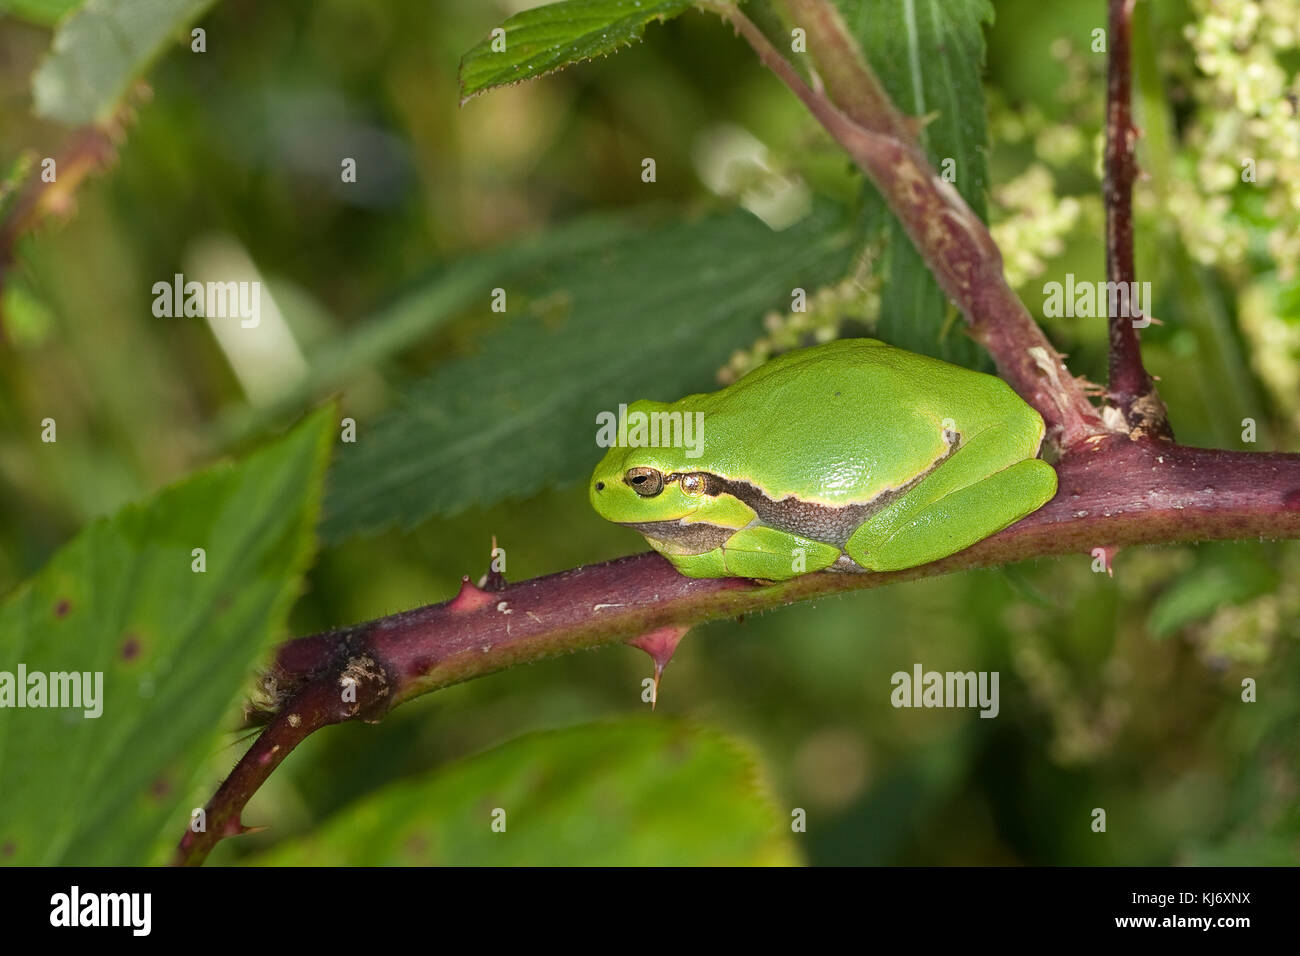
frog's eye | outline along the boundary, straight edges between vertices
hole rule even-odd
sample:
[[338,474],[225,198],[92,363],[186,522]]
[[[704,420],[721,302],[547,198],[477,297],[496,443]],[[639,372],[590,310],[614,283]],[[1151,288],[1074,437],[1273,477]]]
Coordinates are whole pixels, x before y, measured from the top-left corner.
[[664,476],[660,471],[647,467],[639,467],[628,470],[623,480],[641,497],[654,497],[662,491],[664,486]]
[[693,497],[702,494],[706,488],[706,482],[703,475],[696,473],[689,473],[681,476],[679,480],[679,485],[683,493]]

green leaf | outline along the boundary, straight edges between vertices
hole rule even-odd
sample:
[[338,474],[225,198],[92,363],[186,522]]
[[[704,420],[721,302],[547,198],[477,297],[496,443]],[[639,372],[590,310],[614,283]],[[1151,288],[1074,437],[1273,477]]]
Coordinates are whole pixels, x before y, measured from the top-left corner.
[[[621,237],[606,235],[604,246],[561,257],[530,276],[504,285],[508,320],[481,340],[478,353],[438,365],[410,389],[396,407],[374,424],[360,423],[358,442],[341,445],[331,480],[323,532],[331,540],[399,522],[408,527],[435,513],[450,514],[469,506],[529,495],[557,481],[583,478],[602,451],[595,444],[597,413],[640,398],[674,400],[683,394],[717,387],[715,374],[734,350],[757,335],[764,311],[789,308],[792,288],[813,289],[844,276],[859,236],[838,208],[824,203],[801,222],[779,233],[742,211],[650,229],[627,227]],[[482,308],[486,314],[492,289],[481,289]]]
[[220,425],[219,438],[224,442],[242,439],[265,429],[269,424],[332,389],[341,386],[359,372],[371,371],[427,338],[475,304],[482,302],[487,291],[522,273],[569,256],[595,255],[610,242],[625,237],[634,219],[626,215],[590,215],[569,223],[438,267],[393,300],[353,326],[349,332],[329,342],[309,357],[309,371],[303,382],[269,405],[251,406],[233,413]]
[[692,0],[568,0],[520,12],[503,23],[504,36],[488,37],[466,53],[460,65],[461,104],[478,94],[503,85],[512,85],[557,71],[571,64],[610,54],[640,39],[646,25],[653,20],[665,20],[681,14],[693,5]]
[[182,39],[185,29],[212,5],[213,0],[87,0],[84,6],[61,23],[54,37],[51,51],[32,76],[32,88],[36,115],[73,126],[104,122],[112,116],[121,100],[168,44]]
[[[756,760],[748,750],[724,735],[656,719],[633,719],[533,734],[430,774],[385,788],[342,811],[309,836],[288,841],[251,861],[269,865],[720,865],[793,864],[799,862],[783,817],[759,782]],[[491,828],[499,810],[504,812],[504,833]]]
[[0,0],[0,13],[43,26],[51,26],[69,12],[81,5],[82,0]]
[[[874,71],[899,109],[916,117],[933,117],[922,132],[922,145],[941,176],[949,159],[955,187],[981,219],[986,216],[987,173],[987,111],[981,79],[985,55],[983,23],[993,21],[993,6],[985,0],[835,0]],[[963,334],[964,323],[951,320],[949,302],[897,220],[891,216],[888,230],[890,239],[889,274],[883,287],[878,335],[895,345],[971,367],[989,366],[985,353]],[[882,201],[868,183],[874,202]]]
[[[234,466],[217,466],[88,527],[0,606],[0,658],[6,671],[102,673],[101,716],[84,717],[84,708],[5,709],[0,722],[0,863],[45,865],[115,865],[148,863],[151,850],[178,837],[188,819],[189,807],[179,807],[201,762],[210,755],[258,654],[281,632],[309,558],[334,416],[330,409],[318,413],[283,439]],[[205,549],[206,571],[192,571],[194,548]]]
[[7,276],[0,293],[0,315],[4,319],[3,330],[12,347],[18,350],[34,350],[47,340],[52,330],[57,327],[57,321],[47,302],[30,288],[20,276]]

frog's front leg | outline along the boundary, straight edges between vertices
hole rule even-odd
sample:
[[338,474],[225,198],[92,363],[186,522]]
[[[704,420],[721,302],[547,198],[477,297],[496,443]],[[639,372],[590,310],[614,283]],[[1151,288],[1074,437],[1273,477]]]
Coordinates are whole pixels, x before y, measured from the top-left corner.
[[781,581],[828,567],[841,558],[841,550],[835,546],[762,525],[753,525],[737,531],[721,546],[705,553],[692,555],[666,555],[682,574],[694,577],[738,577]]
[[975,436],[909,492],[871,517],[851,535],[844,550],[859,564],[871,571],[893,571],[917,566],[954,554],[993,534],[1041,507],[1055,495],[1058,481],[1054,469],[1044,461],[1031,457],[1036,448],[1026,448],[1024,431],[994,425]]

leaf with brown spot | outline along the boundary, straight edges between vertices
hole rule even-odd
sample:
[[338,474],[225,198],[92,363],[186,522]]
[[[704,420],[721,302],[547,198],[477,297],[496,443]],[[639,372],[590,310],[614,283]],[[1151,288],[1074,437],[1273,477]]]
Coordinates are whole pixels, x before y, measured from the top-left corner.
[[[0,838],[1,862],[28,865],[136,865],[163,858],[190,809],[181,805],[201,764],[218,751],[217,737],[230,720],[259,654],[281,633],[309,555],[331,435],[331,409],[326,409],[280,440],[238,463],[211,468],[87,528],[0,606],[0,658],[10,672],[22,661],[30,672],[102,672],[102,714],[94,719],[67,708],[6,710],[0,720]],[[191,548],[207,548],[207,573],[191,571]],[[49,612],[63,605],[78,609],[75,617],[59,617]],[[215,613],[221,594],[233,597],[224,614]]]

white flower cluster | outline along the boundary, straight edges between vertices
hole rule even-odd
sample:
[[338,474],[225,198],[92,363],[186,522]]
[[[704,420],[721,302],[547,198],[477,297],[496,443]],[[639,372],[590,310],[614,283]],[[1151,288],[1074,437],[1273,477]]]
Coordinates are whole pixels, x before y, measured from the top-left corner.
[[721,385],[730,384],[776,355],[793,349],[826,342],[836,338],[846,320],[855,320],[873,329],[879,316],[881,277],[877,270],[883,250],[883,240],[869,244],[859,257],[850,275],[838,283],[810,292],[802,306],[783,313],[774,310],[763,317],[765,333],[749,349],[736,351],[716,376]]
[[1228,195],[1245,181],[1261,192],[1261,215],[1278,225],[1268,233],[1267,248],[1283,279],[1294,279],[1300,259],[1300,230],[1294,227],[1300,216],[1300,75],[1283,67],[1278,54],[1296,50],[1300,40],[1300,5],[1293,0],[1192,0],[1197,20],[1185,30],[1201,75],[1193,81],[1194,98],[1199,106],[1185,139],[1196,155],[1195,181],[1171,184],[1171,212],[1190,251],[1201,261],[1230,269],[1239,261],[1248,244],[1246,226],[1228,215],[1233,203]]
[[993,199],[1001,217],[990,229],[1004,259],[1004,271],[1008,282],[1013,289],[1045,273],[1049,260],[1064,250],[1064,237],[1075,227],[1083,208],[1079,198],[1071,196],[1058,197],[1055,192],[1055,180],[1049,169],[1041,163],[1034,163],[1018,176],[993,190]]

